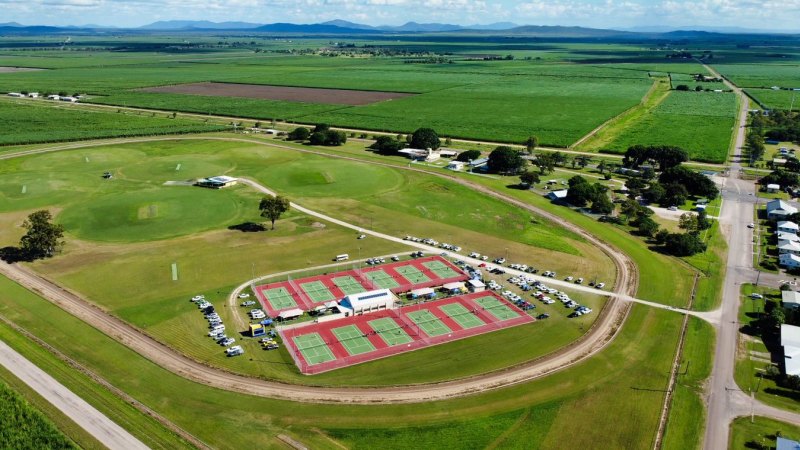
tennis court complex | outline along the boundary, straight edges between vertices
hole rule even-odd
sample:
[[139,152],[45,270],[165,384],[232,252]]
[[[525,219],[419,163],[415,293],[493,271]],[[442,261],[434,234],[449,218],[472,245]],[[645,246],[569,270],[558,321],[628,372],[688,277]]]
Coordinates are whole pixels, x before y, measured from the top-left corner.
[[519,317],[520,315],[509,307],[508,304],[493,296],[485,296],[473,299],[480,306],[500,321],[507,320]]
[[289,291],[284,287],[280,287],[262,291],[263,295],[275,311],[296,307],[298,305]]
[[390,275],[386,272],[382,270],[376,270],[372,271],[363,273],[368,279],[374,283],[377,288],[382,289],[390,289],[398,287],[399,283]]
[[365,287],[360,283],[352,276],[341,276],[337,277],[334,277],[331,279],[336,286],[340,288],[345,295],[356,294],[360,293],[365,291]]
[[472,312],[463,305],[459,303],[450,303],[439,307],[439,309],[456,322],[460,326],[464,329],[469,329],[485,325],[485,323]]
[[348,325],[348,326],[337,328],[333,328],[332,331],[335,336],[350,355],[357,355],[373,351],[376,349],[362,331],[356,325]]
[[533,318],[502,298],[490,292],[480,292],[391,309],[383,310],[321,322],[279,329],[282,339],[299,369],[303,374],[315,374],[448,342],[533,322]]
[[305,360],[312,365],[319,364],[335,360],[335,357],[322,338],[318,333],[310,333],[294,337],[293,341]]
[[368,323],[373,330],[380,336],[387,345],[392,346],[406,344],[413,341],[413,340],[398,324],[395,320],[389,317],[385,317],[378,319],[369,321]]
[[309,282],[300,283],[301,288],[308,296],[312,302],[317,303],[330,301],[336,299],[336,296],[324,285],[322,281],[317,280]]
[[405,314],[423,331],[429,336],[433,337],[450,333],[452,330],[446,325],[428,309],[423,309],[416,311]]
[[412,284],[419,284],[428,282],[431,279],[423,273],[418,269],[411,265],[406,265],[402,266],[398,266],[394,267],[394,270],[401,275]]
[[434,260],[423,263],[423,265],[434,273],[438,278],[443,279],[447,279],[459,277],[460,274],[439,260]]

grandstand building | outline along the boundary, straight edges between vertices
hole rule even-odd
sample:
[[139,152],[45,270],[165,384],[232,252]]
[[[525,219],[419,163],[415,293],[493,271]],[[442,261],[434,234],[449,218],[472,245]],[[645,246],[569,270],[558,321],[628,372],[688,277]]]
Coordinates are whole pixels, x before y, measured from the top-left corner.
[[397,297],[388,289],[380,289],[356,294],[352,294],[345,297],[339,302],[339,309],[342,313],[354,315],[394,308]]

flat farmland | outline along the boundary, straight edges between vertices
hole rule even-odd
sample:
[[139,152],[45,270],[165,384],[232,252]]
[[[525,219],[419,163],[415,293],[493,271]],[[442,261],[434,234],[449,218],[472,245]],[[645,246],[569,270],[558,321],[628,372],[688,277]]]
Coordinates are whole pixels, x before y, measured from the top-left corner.
[[745,88],[770,88],[773,86],[777,86],[785,88],[800,88],[800,65],[794,64],[767,63],[765,64],[733,64],[729,65],[723,64],[713,66],[718,72],[740,87]]
[[[231,115],[256,119],[277,119],[308,123],[325,122],[333,125],[384,131],[408,133],[422,126],[432,127],[444,136],[518,143],[534,133],[544,145],[568,146],[599,125],[640,102],[652,84],[646,71],[604,66],[530,61],[476,61],[455,59],[452,64],[405,64],[398,58],[325,58],[317,56],[255,56],[248,58],[235,54],[214,59],[208,55],[184,55],[181,61],[174,55],[153,56],[148,64],[146,55],[127,58],[100,53],[96,61],[81,59],[86,66],[70,66],[60,61],[52,64],[57,68],[37,72],[1,74],[0,86],[8,91],[77,92],[88,94],[87,102],[209,114]],[[193,93],[208,93],[209,83],[235,83],[266,86],[248,88],[250,92],[226,93],[234,98],[180,94],[191,85]],[[371,102],[385,99],[377,92],[364,93],[365,100],[351,101],[353,91],[340,98],[326,98],[325,91],[293,90],[289,87],[390,92],[392,101]],[[273,90],[269,95],[253,95],[252,90]],[[29,63],[32,58],[23,53],[18,60]],[[5,64],[15,58],[0,57]],[[393,93],[415,94],[404,98]]]
[[171,134],[191,133],[222,130],[224,127],[181,119],[145,116],[99,111],[91,111],[71,108],[69,104],[58,107],[38,105],[32,101],[23,103],[18,101],[0,101],[0,120],[4,129],[0,136],[0,145],[25,144],[68,141],[97,138],[141,136]]
[[746,94],[756,100],[766,108],[783,109],[787,110],[791,108],[796,111],[800,105],[800,92],[784,90],[758,89],[747,88],[745,90]]
[[357,106],[406,97],[412,94],[390,92],[316,88],[303,88],[284,86],[276,86],[230,83],[194,83],[180,85],[146,88],[142,91],[157,93],[172,93],[219,97],[236,97],[301,102],[311,102]]
[[672,91],[664,101],[641,119],[624,130],[611,142],[603,150],[614,153],[624,153],[628,147],[638,144],[647,145],[672,145],[681,147],[687,150],[691,159],[715,163],[722,163],[727,155],[737,111],[737,100],[735,95],[731,93],[693,92]]

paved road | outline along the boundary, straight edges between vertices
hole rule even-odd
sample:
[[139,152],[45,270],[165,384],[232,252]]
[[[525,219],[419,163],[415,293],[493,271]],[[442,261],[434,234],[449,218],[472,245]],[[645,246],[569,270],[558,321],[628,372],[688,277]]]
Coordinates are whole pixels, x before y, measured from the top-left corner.
[[128,450],[149,448],[136,438],[42,370],[36,366],[6,344],[0,340],[0,364],[21,380],[105,446],[111,449]]
[[[725,281],[723,285],[722,304],[719,310],[715,311],[719,318],[716,324],[717,340],[711,377],[708,383],[708,413],[703,448],[710,450],[722,449],[728,446],[730,424],[737,417],[753,414],[774,418],[800,426],[800,414],[781,410],[753,400],[738,388],[734,379],[734,372],[739,334],[738,311],[741,299],[740,294],[741,284],[754,282],[757,274],[753,268],[752,245],[752,232],[746,225],[752,221],[756,200],[754,183],[739,179],[746,130],[748,99],[738,87],[726,81],[727,85],[739,95],[742,101],[738,122],[738,128],[730,174],[722,188],[723,206],[720,218],[720,225],[729,247]],[[721,76],[711,68],[705,66],[715,77]]]

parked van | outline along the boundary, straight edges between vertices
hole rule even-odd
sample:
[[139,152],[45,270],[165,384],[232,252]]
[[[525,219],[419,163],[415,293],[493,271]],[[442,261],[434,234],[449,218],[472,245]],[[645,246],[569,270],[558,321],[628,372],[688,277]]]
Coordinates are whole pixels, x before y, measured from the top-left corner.
[[345,261],[349,259],[349,255],[347,254],[340,254],[342,255],[337,255],[334,259],[334,261]]

